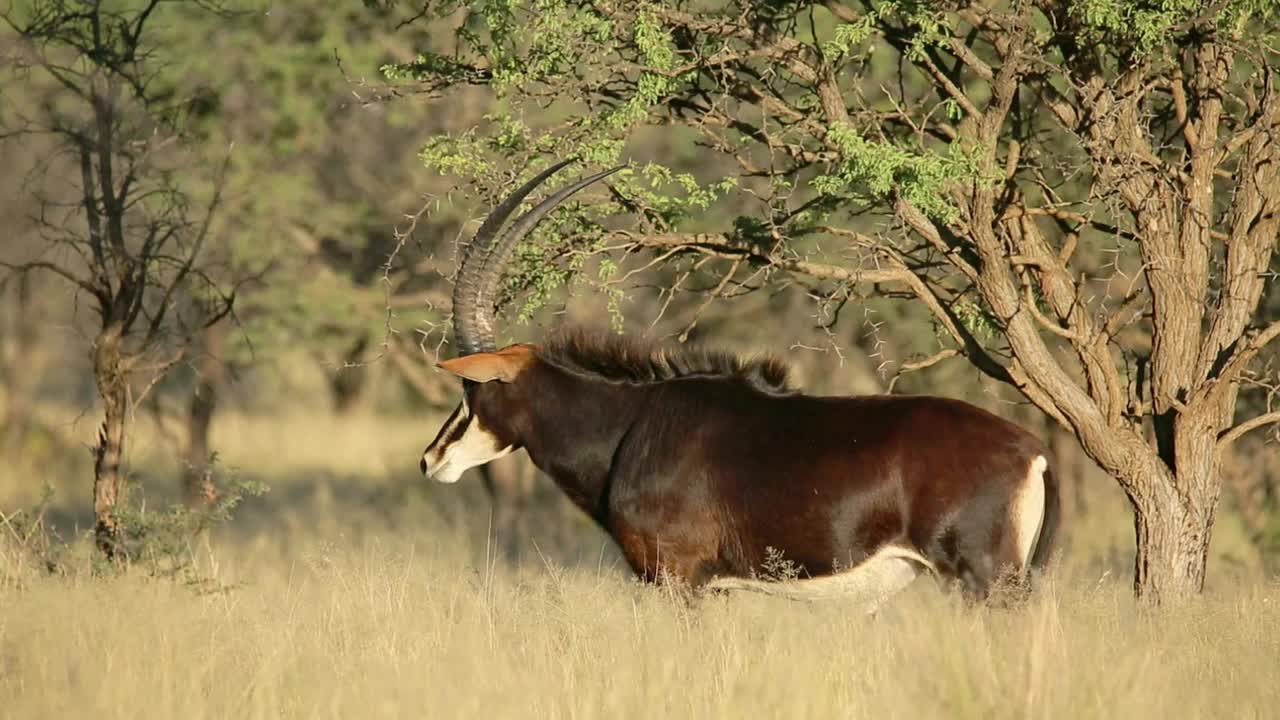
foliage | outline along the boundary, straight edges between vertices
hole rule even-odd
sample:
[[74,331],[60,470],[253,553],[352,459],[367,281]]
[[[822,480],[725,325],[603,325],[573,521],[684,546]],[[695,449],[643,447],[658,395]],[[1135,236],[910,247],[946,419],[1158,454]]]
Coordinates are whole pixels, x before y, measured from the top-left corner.
[[[926,310],[948,343],[938,353],[901,364],[904,370],[931,367],[944,358],[963,354],[981,373],[1010,386],[1080,439],[1089,455],[1118,480],[1136,504],[1142,541],[1137,585],[1154,596],[1198,586],[1204,570],[1194,545],[1207,542],[1218,491],[1217,449],[1280,416],[1235,417],[1241,384],[1273,397],[1279,385],[1259,359],[1280,334],[1280,324],[1258,313],[1273,279],[1265,272],[1275,248],[1280,196],[1272,187],[1280,104],[1272,85],[1280,28],[1274,1],[1094,0],[1078,3],[935,4],[912,1],[837,3],[482,1],[453,0],[409,21],[453,24],[464,40],[448,52],[436,46],[418,53],[435,61],[385,68],[404,87],[445,94],[476,83],[492,91],[503,109],[486,124],[428,141],[424,161],[489,197],[558,156],[577,155],[588,165],[614,164],[648,134],[680,126],[695,136],[702,151],[685,182],[646,186],[644,178],[677,178],[682,168],[632,160],[642,171],[609,183],[610,202],[570,206],[522,250],[509,296],[527,290],[534,307],[587,268],[583,255],[606,255],[605,287],[625,261],[643,257],[672,292],[702,267],[695,289],[713,303],[728,292],[750,293],[796,282],[837,315],[855,287],[869,280]],[[1158,511],[1169,517],[1163,529],[1140,527]]]
[[214,501],[207,506],[194,508],[184,504],[173,504],[159,510],[147,508],[144,496],[134,496],[127,507],[119,510],[126,532],[120,543],[125,562],[100,566],[103,572],[118,572],[138,568],[153,577],[177,580],[203,591],[220,589],[215,579],[202,574],[197,563],[197,540],[232,520],[234,510],[247,498],[260,496],[268,492],[268,486],[260,480],[245,477],[238,472],[225,470],[214,453],[210,457],[206,472],[210,472],[212,485],[217,491]]
[[1244,32],[1251,23],[1264,24],[1280,11],[1280,5],[1273,0],[1233,0],[1223,3],[1204,0],[1085,0],[1073,4],[1070,11],[1083,22],[1081,42],[1105,42],[1142,57],[1178,41],[1179,33],[1208,21],[1219,31],[1233,35]]
[[[258,279],[243,291],[231,351],[239,364],[275,359],[301,344],[322,357],[345,353],[356,339],[384,332],[386,295],[420,292],[425,282],[417,277],[384,279],[386,261],[397,243],[391,221],[421,196],[408,177],[415,164],[409,151],[431,114],[382,103],[364,107],[362,78],[390,58],[404,56],[403,46],[419,36],[411,32],[394,39],[384,19],[359,7],[319,2],[277,3],[255,0],[238,4],[236,13],[219,18],[188,11],[174,17],[165,39],[186,47],[205,46],[207,52],[187,54],[163,79],[177,91],[192,97],[191,122],[210,158],[228,157],[228,211],[217,227],[228,262]],[[419,244],[438,244],[452,221],[448,213],[433,213],[420,231]],[[420,304],[399,310],[411,323],[435,316]]]
[[838,125],[829,129],[828,138],[840,154],[841,161],[832,168],[832,172],[815,177],[811,184],[819,194],[837,199],[831,205],[835,207],[859,198],[840,192],[847,187],[865,188],[863,199],[883,201],[897,193],[932,217],[944,222],[958,220],[958,211],[947,198],[945,192],[948,184],[981,179],[975,153],[965,151],[956,144],[948,145],[945,156],[929,151],[914,152],[909,148],[894,143],[869,141],[848,125]]
[[[117,514],[124,527],[118,556],[110,563],[95,555],[88,565],[100,576],[119,576],[138,571],[152,578],[174,580],[203,593],[227,589],[217,578],[205,572],[199,562],[199,541],[232,521],[235,509],[247,498],[261,496],[269,490],[266,482],[225,471],[215,456],[210,458],[210,470],[218,493],[215,501],[206,507],[193,508],[183,504],[173,504],[161,509],[148,508],[144,496],[130,496],[127,506],[118,507]],[[46,519],[55,502],[53,487],[46,485],[39,501],[33,507],[0,514],[0,587],[24,588],[33,574],[70,575],[76,573],[76,557],[80,538],[62,539]]]

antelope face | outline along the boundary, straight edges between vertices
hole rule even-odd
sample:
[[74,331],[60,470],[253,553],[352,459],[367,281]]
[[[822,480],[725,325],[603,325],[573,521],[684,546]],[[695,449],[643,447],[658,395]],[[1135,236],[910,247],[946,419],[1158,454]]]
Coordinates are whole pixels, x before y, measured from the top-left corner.
[[420,466],[426,476],[442,483],[455,483],[467,469],[479,466],[509,454],[517,448],[514,444],[505,441],[485,426],[480,417],[472,412],[465,392],[463,400],[451,415],[423,454]]
[[626,166],[619,166],[592,174],[557,190],[501,230],[508,219],[534,189],[554,173],[575,161],[573,157],[554,163],[511,192],[497,205],[477,230],[469,246],[459,255],[460,263],[453,290],[454,329],[460,356],[438,363],[439,368],[477,385],[464,385],[465,398],[421,457],[422,472],[442,482],[455,482],[465,470],[501,457],[520,447],[519,436],[527,431],[533,393],[492,392],[492,388],[510,386],[535,362],[535,347],[516,343],[498,351],[493,331],[495,299],[505,269],[517,244],[548,214],[572,195]]
[[[463,399],[423,454],[420,466],[425,475],[443,483],[455,483],[466,469],[479,466],[507,455],[519,447],[508,422],[487,423],[485,416],[501,418],[508,415],[512,408],[500,401],[501,391],[486,384],[505,385],[513,382],[533,360],[532,346],[515,345],[493,353],[477,353],[439,363],[438,367],[464,379]],[[508,428],[504,433],[499,427]]]

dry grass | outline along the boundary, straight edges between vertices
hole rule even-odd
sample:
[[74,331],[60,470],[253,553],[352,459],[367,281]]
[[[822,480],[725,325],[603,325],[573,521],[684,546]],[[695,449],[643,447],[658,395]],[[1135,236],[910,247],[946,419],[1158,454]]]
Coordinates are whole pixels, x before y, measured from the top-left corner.
[[483,498],[475,486],[423,487],[386,458],[417,451],[431,427],[377,432],[356,425],[308,426],[230,419],[219,431],[231,465],[266,467],[273,494],[246,509],[240,522],[200,544],[200,573],[230,587],[210,593],[136,572],[115,580],[94,577],[81,556],[70,558],[65,576],[44,575],[7,541],[0,541],[0,716],[20,718],[95,716],[140,718],[377,717],[847,717],[852,718],[1273,717],[1280,704],[1280,586],[1218,568],[1209,596],[1192,606],[1154,611],[1134,605],[1122,573],[1108,573],[1115,550],[1074,536],[1070,558],[1026,608],[1014,612],[967,609],[924,578],[871,620],[838,603],[804,605],[753,596],[716,598],[691,606],[631,582],[599,534],[572,518],[544,509],[535,528],[540,551],[516,569],[487,560]]
[[449,549],[375,543],[339,551],[316,544],[294,556],[279,555],[267,543],[224,556],[250,584],[236,591],[197,597],[180,585],[137,577],[107,582],[81,576],[67,580],[38,579],[19,592],[7,590],[0,623],[0,704],[9,718],[70,717],[91,712],[100,717],[166,718],[351,717],[902,717],[1009,718],[1038,717],[1273,717],[1280,695],[1274,673],[1280,665],[1280,591],[1255,585],[1187,608],[1147,612],[1135,606],[1121,586],[1047,588],[1025,611],[1001,612],[967,610],[923,582],[873,620],[835,604],[800,605],[752,597],[718,599],[690,608],[610,574],[586,570],[476,571]]

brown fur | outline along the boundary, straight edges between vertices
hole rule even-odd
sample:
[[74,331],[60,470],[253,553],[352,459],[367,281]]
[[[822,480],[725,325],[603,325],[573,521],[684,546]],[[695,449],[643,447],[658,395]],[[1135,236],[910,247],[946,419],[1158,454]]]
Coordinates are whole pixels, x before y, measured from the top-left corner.
[[[1056,487],[1049,472],[1044,475],[1046,506],[1040,548],[1030,563],[1011,540],[1013,501],[1022,490],[1037,456],[1051,457],[1041,442],[1022,429],[980,408],[953,399],[919,396],[816,397],[788,391],[783,364],[773,359],[750,361],[701,349],[673,351],[652,344],[578,331],[533,348],[531,361],[510,381],[469,383],[464,389],[471,412],[503,445],[525,448],[533,462],[616,541],[636,574],[650,581],[668,576],[696,588],[717,577],[752,578],[777,550],[805,577],[815,578],[853,568],[886,547],[916,554],[943,579],[959,582],[972,596],[984,597],[1006,572],[1020,579],[1045,561],[1055,528]],[[474,355],[478,364],[511,352]],[[428,451],[452,440],[440,433]]]
[[696,345],[688,346],[674,346],[601,331],[573,328],[561,331],[535,349],[540,359],[564,371],[581,377],[621,384],[640,385],[684,378],[709,378],[738,379],[759,392],[774,395],[791,394],[794,390],[790,383],[790,368],[780,359],[769,354],[746,358]]

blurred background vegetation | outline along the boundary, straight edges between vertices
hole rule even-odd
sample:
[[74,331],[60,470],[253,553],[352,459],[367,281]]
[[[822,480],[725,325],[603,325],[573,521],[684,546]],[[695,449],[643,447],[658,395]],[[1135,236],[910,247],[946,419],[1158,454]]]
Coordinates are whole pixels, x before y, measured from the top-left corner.
[[[432,488],[416,472],[420,453],[458,396],[458,387],[431,368],[447,333],[454,248],[528,159],[543,152],[541,130],[573,125],[573,110],[467,77],[468,67],[439,64],[505,4],[445,4],[419,15],[415,4],[242,1],[215,7],[204,3],[161,3],[147,24],[147,105],[139,110],[158,120],[131,143],[164,133],[174,144],[145,169],[180,191],[182,207],[207,211],[207,241],[200,261],[212,286],[235,301],[232,313],[207,326],[197,321],[174,336],[186,350],[170,368],[132,378],[124,459],[130,509],[142,516],[199,496],[203,483],[226,495],[233,479],[262,482],[270,492],[246,500],[224,532],[266,539],[298,525],[348,540],[363,533],[395,533],[483,549],[491,529],[489,498],[476,482]],[[884,392],[903,364],[937,351],[940,332],[926,310],[867,291],[834,301],[800,280],[772,284],[764,291],[723,293],[695,261],[619,268],[611,260],[563,253],[556,238],[583,235],[567,214],[522,248],[501,331],[510,339],[530,339],[566,317],[662,338],[704,340],[744,351],[768,350],[788,357],[806,390],[825,392]],[[102,411],[95,386],[93,344],[100,320],[83,294],[49,272],[0,275],[0,507],[14,529],[39,506],[42,527],[70,537],[93,526],[93,448]],[[58,235],[75,212],[76,158],[47,133],[25,132],[34,118],[74,117],[65,86],[33,66],[13,27],[0,27],[0,227],[0,261],[76,262]],[[956,360],[901,376],[893,392],[927,392],[966,399],[1026,424],[1050,441],[1058,457],[1066,504],[1065,557],[1094,576],[1128,576],[1133,565],[1133,521],[1122,491],[1082,453],[1073,436],[998,384]],[[765,201],[760,187],[721,182],[732,170],[723,154],[711,155],[694,130],[655,123],[630,129],[624,143],[593,143],[591,134],[559,136],[589,159],[631,158],[637,165],[630,187],[661,223],[692,232],[737,227]],[[1260,432],[1236,443],[1225,463],[1226,489],[1211,548],[1210,584],[1280,570],[1280,455]],[[526,540],[557,562],[595,564],[612,548],[540,478]],[[892,63],[868,62],[869,84],[893,80]],[[572,48],[547,45],[547,63],[573,63]],[[40,3],[19,3],[10,12],[20,26]],[[430,77],[448,77],[448,93],[423,85]],[[1108,252],[1100,243],[1079,248],[1081,254]],[[1280,313],[1274,293],[1263,313]]]

